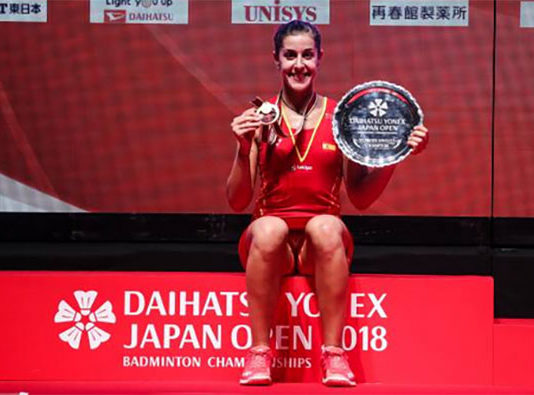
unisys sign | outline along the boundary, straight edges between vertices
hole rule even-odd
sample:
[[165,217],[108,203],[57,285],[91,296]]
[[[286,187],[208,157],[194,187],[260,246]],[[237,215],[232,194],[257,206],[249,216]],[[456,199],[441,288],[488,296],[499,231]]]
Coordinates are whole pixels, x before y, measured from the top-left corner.
[[[1,272],[0,277],[0,315],[7,324],[0,327],[0,337],[9,340],[0,343],[0,369],[4,380],[205,380],[206,376],[213,380],[236,381],[244,364],[244,355],[252,342],[244,274],[189,273]],[[441,375],[451,376],[451,368],[471,382],[481,382],[485,376],[484,353],[491,353],[491,339],[480,335],[492,326],[491,280],[478,278],[454,279],[378,276],[358,276],[350,279],[343,343],[360,382],[410,382],[416,374],[419,382],[443,382]],[[273,366],[275,381],[317,381],[320,376],[320,349],[322,336],[319,313],[312,278],[294,277],[284,281],[271,334],[271,344],[275,355]],[[455,347],[448,347],[445,337],[455,340]],[[429,365],[434,368],[422,375],[420,370]],[[482,355],[471,362],[465,355]]]
[[288,22],[292,20],[300,20],[316,24],[329,24],[330,19],[329,6],[329,0],[232,0],[232,23],[237,24],[278,24]]

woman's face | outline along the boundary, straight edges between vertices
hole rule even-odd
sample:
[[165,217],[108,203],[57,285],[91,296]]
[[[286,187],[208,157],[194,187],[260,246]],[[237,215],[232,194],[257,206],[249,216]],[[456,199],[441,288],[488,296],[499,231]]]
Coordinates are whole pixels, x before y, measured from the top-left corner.
[[278,57],[275,56],[275,62],[280,70],[284,88],[299,92],[306,91],[313,88],[313,84],[317,74],[322,53],[317,50],[313,37],[310,33],[302,32],[304,33],[290,34],[284,38],[282,44]]

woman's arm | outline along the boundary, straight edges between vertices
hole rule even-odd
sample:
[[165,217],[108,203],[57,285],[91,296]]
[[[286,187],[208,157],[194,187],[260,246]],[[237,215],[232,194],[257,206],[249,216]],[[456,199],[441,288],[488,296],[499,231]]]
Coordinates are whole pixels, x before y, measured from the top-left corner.
[[[345,184],[349,198],[356,208],[362,210],[368,208],[383,192],[390,180],[397,165],[392,165],[380,168],[369,168],[355,163],[344,158],[344,166]],[[423,151],[428,143],[429,137],[428,130],[422,124],[414,128],[407,141],[407,144],[412,147],[412,154],[417,154]]]
[[257,139],[261,125],[253,107],[235,118],[231,124],[232,130],[237,141],[237,149],[229,176],[226,185],[226,192],[228,201],[231,207],[236,211],[242,211],[247,207],[252,199],[256,175],[258,151]]
[[345,183],[348,196],[353,205],[360,210],[366,209],[379,197],[389,182],[395,169],[396,165],[379,168],[369,168],[350,161],[344,158],[344,167]]

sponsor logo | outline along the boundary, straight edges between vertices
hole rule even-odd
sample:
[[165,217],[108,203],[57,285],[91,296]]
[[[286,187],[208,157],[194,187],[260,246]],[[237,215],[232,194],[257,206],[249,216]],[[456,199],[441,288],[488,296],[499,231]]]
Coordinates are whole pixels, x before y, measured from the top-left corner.
[[145,12],[132,12],[128,14],[128,21],[135,23],[162,23],[164,22],[173,23],[174,19],[174,15],[171,13],[146,12]]
[[525,28],[534,28],[534,1],[523,1],[521,2],[520,11],[520,27]]
[[297,19],[317,24],[329,24],[329,0],[232,0],[232,23],[237,24],[277,24]]
[[23,1],[17,0],[5,0],[0,3],[0,22],[47,22],[47,4],[46,0]]
[[313,167],[309,165],[292,165],[291,167],[291,171],[309,171],[313,170]]
[[[225,321],[224,317],[248,317],[246,292],[234,291],[163,291],[124,290],[123,310],[114,313],[112,303],[108,300],[102,303],[97,303],[98,292],[94,290],[77,290],[73,292],[75,304],[61,298],[54,319],[54,323],[65,325],[59,333],[59,339],[75,350],[84,349],[82,342],[87,344],[94,351],[112,338],[105,325],[117,323],[116,313],[120,318],[121,323],[117,328],[117,337],[108,350],[114,351],[119,347],[127,353],[122,356],[123,367],[221,367],[242,366],[242,359],[230,360],[215,356],[206,359],[201,355],[175,355],[167,353],[179,350],[221,350],[227,347],[234,350],[244,350],[250,347],[252,341],[251,328],[247,324]],[[311,350],[314,326],[309,324],[275,325],[272,335],[276,350]],[[382,326],[354,328],[348,323],[343,330],[343,346],[347,350],[353,350],[358,343],[366,350],[382,351],[387,348],[386,329]],[[382,304],[388,294],[352,293],[350,299],[350,318],[377,317],[386,319],[387,315]],[[304,316],[317,319],[320,315],[316,305],[314,292],[284,292],[285,305],[291,317]],[[291,361],[291,358],[281,358],[285,367],[311,367],[309,360]],[[312,165],[292,165],[292,171],[313,171]],[[160,350],[160,355],[148,356],[142,354],[144,350]],[[369,329],[378,340],[369,343]],[[360,336],[365,343],[360,344]]]
[[160,6],[169,7],[173,6],[174,3],[182,1],[180,0],[105,0],[105,2],[102,0],[92,0],[93,2],[98,3],[105,3],[106,6],[112,6],[118,8],[123,7],[121,8],[128,7],[130,8],[135,7],[139,7],[141,6],[145,8],[149,8],[153,6],[156,7]]
[[375,117],[383,117],[387,112],[388,107],[387,102],[386,102],[382,99],[378,98],[374,100],[369,104],[368,109],[369,109],[371,114]]
[[104,10],[104,22],[107,23],[125,23],[126,19],[126,11],[124,10]]
[[469,22],[469,0],[371,0],[370,5],[370,25],[380,26],[468,26]]
[[146,24],[184,24],[188,23],[188,0],[91,0],[90,5],[90,23],[123,23]]
[[63,331],[59,334],[59,338],[68,344],[72,349],[79,350],[82,337],[86,334],[88,338],[90,350],[93,350],[97,348],[103,343],[110,339],[110,334],[96,325],[98,323],[105,323],[112,324],[116,323],[116,318],[113,312],[112,304],[107,300],[93,312],[92,307],[98,294],[95,290],[86,291],[78,290],[73,293],[77,303],[77,308],[73,308],[69,303],[64,300],[59,301],[58,310],[54,317],[54,323],[74,323],[71,327]]

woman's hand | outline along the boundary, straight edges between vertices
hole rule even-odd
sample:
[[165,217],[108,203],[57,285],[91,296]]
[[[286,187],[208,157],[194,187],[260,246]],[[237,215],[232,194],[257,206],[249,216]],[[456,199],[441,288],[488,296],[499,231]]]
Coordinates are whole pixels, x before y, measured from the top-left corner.
[[239,154],[241,155],[248,156],[250,152],[254,136],[256,131],[261,125],[260,118],[256,113],[256,108],[249,108],[240,115],[234,118],[231,124],[232,130],[239,144]]
[[423,125],[418,125],[413,128],[408,138],[407,143],[412,149],[412,154],[418,154],[422,152],[426,147],[428,143],[429,139],[429,133],[427,128]]

